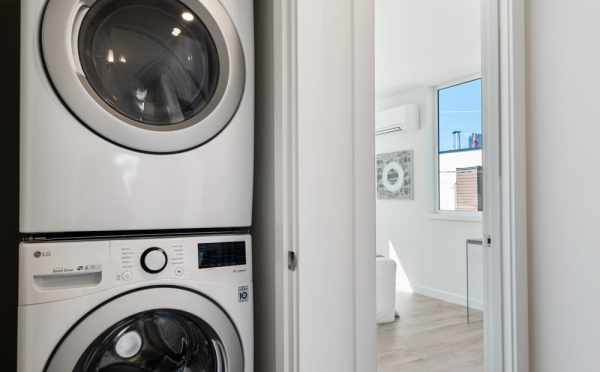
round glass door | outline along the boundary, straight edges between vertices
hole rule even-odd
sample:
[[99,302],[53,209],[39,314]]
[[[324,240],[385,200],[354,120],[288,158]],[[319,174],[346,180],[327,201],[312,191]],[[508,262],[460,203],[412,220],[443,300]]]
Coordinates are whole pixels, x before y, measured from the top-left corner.
[[185,151],[207,142],[219,134],[229,123],[237,111],[243,96],[246,81],[244,52],[235,24],[219,0],[49,0],[44,14],[42,28],[42,51],[47,72],[56,92],[75,117],[94,132],[114,143],[135,150],[156,153],[168,153]]
[[210,326],[200,319],[188,313],[174,310],[153,310],[134,315],[112,326],[96,339],[87,349],[77,363],[74,372],[111,372],[138,371],[173,372],[178,371],[201,372],[222,372],[224,363],[223,346],[218,336]]
[[128,118],[144,124],[164,126],[180,123],[195,116],[205,109],[215,94],[219,77],[219,57],[213,38],[204,24],[188,7],[177,1],[151,0],[103,0],[97,2],[85,16],[80,28],[78,42],[79,59],[88,82],[98,96],[112,108]]
[[86,315],[65,334],[48,360],[43,372],[244,372],[244,352],[241,339],[231,319],[216,303],[199,293],[185,288],[166,286],[143,288],[117,296]]

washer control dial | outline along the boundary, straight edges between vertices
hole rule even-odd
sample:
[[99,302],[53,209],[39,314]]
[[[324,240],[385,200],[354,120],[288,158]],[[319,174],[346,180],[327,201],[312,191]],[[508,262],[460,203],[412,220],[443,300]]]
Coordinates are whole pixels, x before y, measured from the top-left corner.
[[147,272],[152,274],[156,274],[161,272],[167,265],[168,259],[166,252],[162,248],[156,247],[152,247],[145,250],[141,256],[140,261],[142,268]]

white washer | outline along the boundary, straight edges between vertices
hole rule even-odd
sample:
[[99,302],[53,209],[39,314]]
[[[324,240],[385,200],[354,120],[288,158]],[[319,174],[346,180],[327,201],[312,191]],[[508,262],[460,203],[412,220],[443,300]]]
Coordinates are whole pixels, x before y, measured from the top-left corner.
[[21,243],[20,252],[18,371],[23,372],[154,371],[253,372],[253,319],[251,241],[249,235],[182,237],[154,239],[33,243]]
[[21,232],[28,233],[248,227],[251,223],[253,156],[254,78],[253,2],[245,0],[31,0],[22,2],[21,47]]

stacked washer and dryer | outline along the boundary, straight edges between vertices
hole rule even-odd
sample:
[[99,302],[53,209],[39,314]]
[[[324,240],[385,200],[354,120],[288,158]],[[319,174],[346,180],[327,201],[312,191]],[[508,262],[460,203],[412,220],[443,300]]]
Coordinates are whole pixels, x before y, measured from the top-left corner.
[[30,0],[21,2],[21,152],[19,314],[18,366],[20,372],[97,372],[124,371],[251,372],[253,368],[252,258],[250,234],[253,178],[254,84],[253,3],[247,0]]

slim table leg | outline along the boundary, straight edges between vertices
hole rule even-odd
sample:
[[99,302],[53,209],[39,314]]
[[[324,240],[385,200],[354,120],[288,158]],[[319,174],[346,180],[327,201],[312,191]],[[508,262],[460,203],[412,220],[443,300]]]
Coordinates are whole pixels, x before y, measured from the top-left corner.
[[469,288],[469,243],[467,240],[465,248],[466,258],[466,303],[467,319],[467,323],[470,324],[470,317]]

